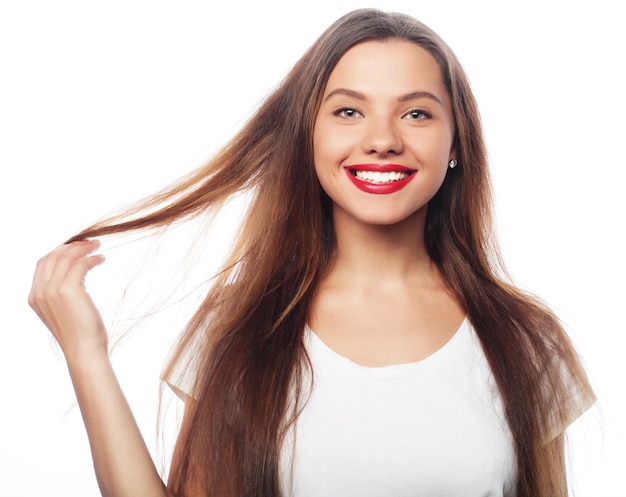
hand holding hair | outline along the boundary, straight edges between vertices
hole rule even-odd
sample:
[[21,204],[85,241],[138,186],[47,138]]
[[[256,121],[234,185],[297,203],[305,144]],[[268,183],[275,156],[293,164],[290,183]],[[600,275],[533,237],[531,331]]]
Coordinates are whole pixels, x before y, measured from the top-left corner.
[[85,287],[85,277],[89,270],[104,262],[104,256],[100,254],[91,255],[101,246],[99,240],[84,240],[60,246],[38,261],[28,302],[51,332],[59,344],[68,362],[85,355],[103,353],[108,354],[108,337],[100,314]]

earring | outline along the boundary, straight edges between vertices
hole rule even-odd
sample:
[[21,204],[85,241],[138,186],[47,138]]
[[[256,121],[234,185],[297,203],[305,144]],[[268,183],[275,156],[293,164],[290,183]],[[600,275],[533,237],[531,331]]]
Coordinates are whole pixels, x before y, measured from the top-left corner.
[[449,162],[449,168],[452,169],[457,166],[458,162],[457,160],[453,159],[452,158]]

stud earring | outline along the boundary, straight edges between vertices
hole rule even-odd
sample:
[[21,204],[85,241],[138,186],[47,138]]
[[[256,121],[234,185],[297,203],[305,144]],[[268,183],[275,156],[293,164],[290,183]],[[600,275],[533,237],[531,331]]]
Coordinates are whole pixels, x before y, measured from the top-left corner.
[[453,159],[452,158],[449,162],[449,168],[452,169],[457,166],[458,162],[457,160]]

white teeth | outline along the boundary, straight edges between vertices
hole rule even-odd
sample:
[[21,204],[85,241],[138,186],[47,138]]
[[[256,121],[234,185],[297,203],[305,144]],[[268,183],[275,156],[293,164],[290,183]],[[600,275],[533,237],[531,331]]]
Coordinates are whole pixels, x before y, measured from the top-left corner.
[[363,171],[356,170],[355,175],[358,179],[376,184],[380,184],[389,183],[395,181],[403,180],[409,176],[409,172],[385,172]]

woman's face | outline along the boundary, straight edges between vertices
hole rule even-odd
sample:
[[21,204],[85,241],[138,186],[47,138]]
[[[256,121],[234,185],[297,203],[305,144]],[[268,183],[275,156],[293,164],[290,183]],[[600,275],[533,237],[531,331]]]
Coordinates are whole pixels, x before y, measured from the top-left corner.
[[445,177],[449,161],[456,157],[453,149],[454,127],[449,96],[443,83],[438,64],[426,50],[411,42],[393,40],[365,42],[355,46],[343,55],[329,77],[315,124],[313,136],[315,169],[322,187],[333,201],[335,217],[340,213],[362,223],[383,225],[396,223],[419,213],[425,215],[425,207],[440,187]]

